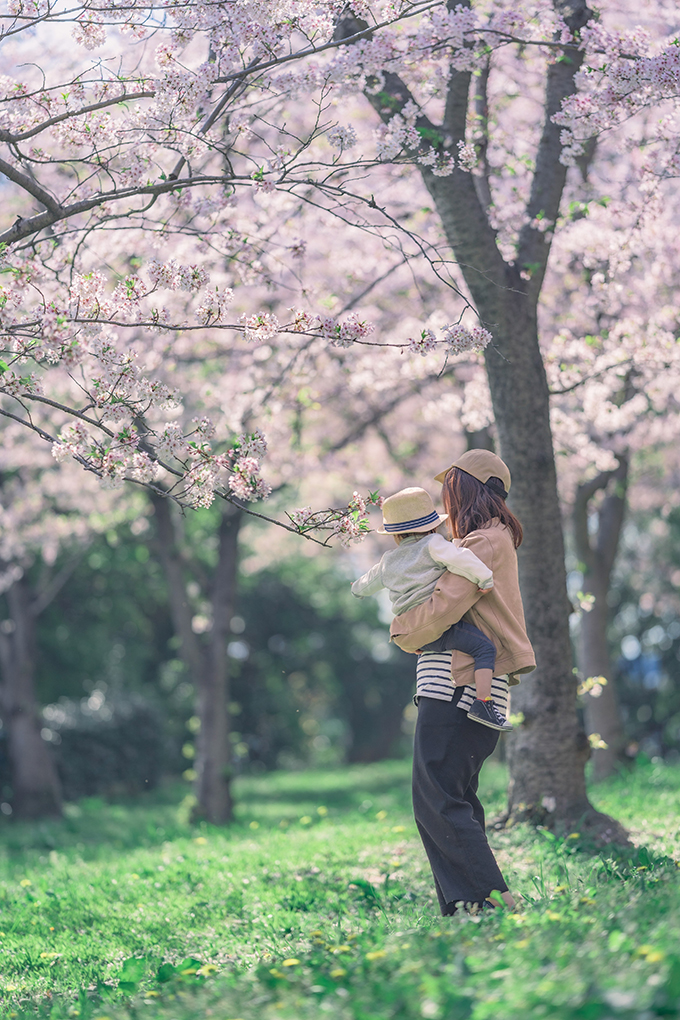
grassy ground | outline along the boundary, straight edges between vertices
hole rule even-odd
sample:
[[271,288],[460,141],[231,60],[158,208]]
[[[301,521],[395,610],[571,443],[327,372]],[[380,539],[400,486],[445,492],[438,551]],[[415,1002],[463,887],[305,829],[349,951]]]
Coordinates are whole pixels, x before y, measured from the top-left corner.
[[[92,799],[71,808],[63,822],[27,825],[3,822],[0,828],[0,1015],[159,1020],[209,1016],[221,1020],[311,1020],[320,1016],[349,1020],[412,1018],[502,1020],[530,1017],[645,1020],[680,1015],[680,871],[675,863],[680,833],[680,768],[651,763],[591,791],[596,804],[628,825],[641,849],[632,859],[586,852],[576,832],[562,839],[520,827],[490,837],[510,885],[525,897],[522,911],[442,919],[438,914],[428,868],[410,815],[407,762],[392,762],[337,771],[272,775],[238,782],[238,823],[226,830],[189,826],[175,790],[127,804],[108,804]],[[502,806],[506,777],[501,766],[490,763],[484,773],[483,795],[491,813]]]

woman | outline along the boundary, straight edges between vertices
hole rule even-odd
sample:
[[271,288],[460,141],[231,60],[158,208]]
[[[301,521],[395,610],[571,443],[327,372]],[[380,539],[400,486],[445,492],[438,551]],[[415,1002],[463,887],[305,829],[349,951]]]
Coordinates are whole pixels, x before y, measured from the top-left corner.
[[[415,819],[432,869],[442,915],[454,914],[459,904],[485,906],[492,891],[499,891],[508,907],[515,903],[486,839],[483,807],[477,796],[479,771],[497,744],[498,732],[470,721],[463,706],[469,702],[475,662],[462,652],[453,652],[450,671],[441,654],[423,654],[419,656],[417,692],[418,716],[414,741],[413,798]],[[443,499],[454,536],[493,571],[494,585],[490,592],[481,592],[473,582],[452,573],[443,574],[430,600],[393,619],[391,636],[404,651],[415,652],[440,637],[446,629],[464,616],[492,640],[497,650],[496,674],[504,674],[509,684],[518,684],[518,675],[535,669],[534,654],[526,633],[518,579],[516,550],[522,540],[522,527],[505,503],[511,480],[506,463],[487,450],[472,450],[464,454],[435,480],[444,482]]]

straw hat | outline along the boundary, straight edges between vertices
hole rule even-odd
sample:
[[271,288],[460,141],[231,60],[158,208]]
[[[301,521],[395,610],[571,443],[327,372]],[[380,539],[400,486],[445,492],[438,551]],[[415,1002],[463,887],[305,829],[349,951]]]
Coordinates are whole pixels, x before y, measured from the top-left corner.
[[448,473],[452,467],[456,467],[474,477],[485,485],[491,477],[499,478],[504,487],[506,496],[509,492],[512,481],[508,467],[500,457],[488,450],[474,449],[464,453],[448,468],[434,477],[436,481],[443,483]]
[[382,506],[383,516],[383,528],[378,530],[378,534],[395,534],[427,532],[437,527],[448,518],[448,514],[440,514],[435,510],[432,498],[424,489],[417,487],[408,487],[385,499]]

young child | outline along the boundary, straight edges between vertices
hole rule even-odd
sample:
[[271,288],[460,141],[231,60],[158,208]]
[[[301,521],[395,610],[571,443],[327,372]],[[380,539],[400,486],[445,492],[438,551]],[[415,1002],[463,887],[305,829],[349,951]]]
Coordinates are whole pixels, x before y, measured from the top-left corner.
[[[398,548],[386,552],[378,563],[352,584],[352,593],[358,597],[369,597],[386,588],[396,616],[428,600],[445,570],[461,575],[476,584],[481,591],[489,591],[493,586],[492,571],[468,549],[461,548],[436,532],[440,524],[448,518],[448,514],[438,514],[428,493],[420,487],[409,487],[387,498],[383,504],[383,529],[378,529],[379,534],[393,534]],[[493,729],[505,731],[513,728],[492,702],[491,689],[496,653],[493,643],[475,626],[462,620],[452,626],[438,639],[422,648],[423,652],[463,651],[474,659],[476,699],[467,713],[469,718]]]

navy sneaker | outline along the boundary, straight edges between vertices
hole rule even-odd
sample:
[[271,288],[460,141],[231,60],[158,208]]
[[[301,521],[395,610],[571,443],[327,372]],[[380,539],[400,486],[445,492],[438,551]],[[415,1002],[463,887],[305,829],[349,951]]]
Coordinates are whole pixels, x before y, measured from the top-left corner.
[[513,729],[512,724],[499,712],[492,699],[486,700],[475,699],[467,714],[468,718],[490,728],[500,731],[509,731]]

